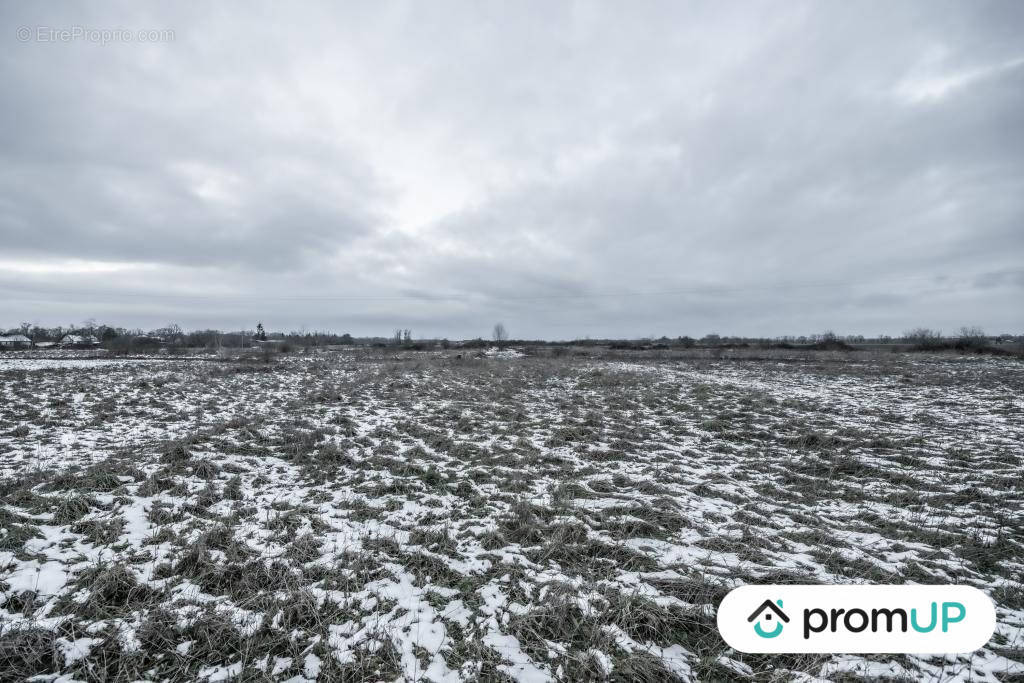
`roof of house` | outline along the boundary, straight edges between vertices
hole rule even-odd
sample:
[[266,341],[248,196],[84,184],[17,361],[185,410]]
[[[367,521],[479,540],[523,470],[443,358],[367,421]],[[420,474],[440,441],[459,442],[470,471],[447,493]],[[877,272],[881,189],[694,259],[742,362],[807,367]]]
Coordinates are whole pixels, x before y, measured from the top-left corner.
[[753,621],[758,618],[761,612],[769,608],[777,614],[782,621],[788,623],[790,620],[788,616],[780,609],[781,605],[781,600],[778,601],[779,605],[778,606],[772,601],[766,599],[748,618],[748,622]]
[[15,334],[11,335],[0,335],[0,341],[6,342],[31,343],[31,339],[24,335],[20,334]]
[[61,339],[62,343],[80,344],[89,343],[97,343],[98,341],[95,336],[88,335],[66,334]]

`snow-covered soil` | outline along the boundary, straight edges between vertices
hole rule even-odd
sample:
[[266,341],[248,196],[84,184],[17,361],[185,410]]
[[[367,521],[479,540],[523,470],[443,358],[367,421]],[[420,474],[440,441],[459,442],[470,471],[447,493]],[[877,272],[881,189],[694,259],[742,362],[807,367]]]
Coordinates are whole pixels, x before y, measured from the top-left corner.
[[50,357],[28,358],[7,358],[0,355],[0,372],[16,370],[34,371],[40,370],[79,369],[94,369],[110,367],[122,367],[126,365],[140,363],[164,363],[168,361],[152,358],[137,358],[127,359],[105,358],[54,358]]
[[[463,359],[437,354],[327,354],[281,358],[274,363],[159,361],[0,368],[0,679],[81,680],[281,679],[474,681],[479,680],[851,680],[883,678],[994,681],[1024,676],[1024,368],[1018,360],[886,355],[870,357],[804,354],[802,362],[723,360],[672,361],[496,356]],[[726,647],[715,629],[715,606],[732,586],[752,582],[966,583],[983,589],[997,605],[998,632],[983,650],[962,656],[743,655]]]
[[518,349],[514,348],[508,348],[490,347],[482,353],[487,357],[496,358],[512,359],[524,357],[524,353]]

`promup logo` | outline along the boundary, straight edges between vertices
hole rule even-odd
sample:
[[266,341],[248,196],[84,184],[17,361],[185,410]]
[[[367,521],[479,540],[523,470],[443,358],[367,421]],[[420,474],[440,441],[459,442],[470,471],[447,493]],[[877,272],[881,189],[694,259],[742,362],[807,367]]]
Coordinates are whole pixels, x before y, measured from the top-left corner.
[[970,652],[983,646],[993,634],[995,626],[995,607],[985,594],[975,588],[959,585],[934,586],[902,585],[877,586],[863,585],[827,586],[827,585],[742,586],[729,593],[719,607],[717,621],[724,640],[737,650],[754,653],[955,653]]
[[[747,619],[748,622],[756,622],[754,625],[754,630],[761,638],[774,638],[781,635],[784,623],[789,623],[790,619],[782,610],[783,602],[780,598],[773,603],[771,600],[766,599]],[[775,624],[770,631],[764,627],[761,622],[764,621],[770,624],[773,619],[773,613],[776,619]]]

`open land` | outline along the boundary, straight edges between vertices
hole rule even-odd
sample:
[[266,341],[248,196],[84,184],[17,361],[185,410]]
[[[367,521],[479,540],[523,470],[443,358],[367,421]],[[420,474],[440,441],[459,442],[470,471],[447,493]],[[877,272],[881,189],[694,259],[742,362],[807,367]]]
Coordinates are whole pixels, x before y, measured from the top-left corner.
[[[1024,680],[1024,366],[1019,359],[933,354],[777,352],[674,355],[599,351],[409,352],[361,349],[258,358],[126,360],[40,359],[29,354],[0,356],[0,678],[50,680],[524,680]],[[962,656],[745,655],[725,646],[715,628],[715,608],[728,589],[746,583],[835,583],[966,583],[987,592],[997,607],[997,633],[984,649]]]

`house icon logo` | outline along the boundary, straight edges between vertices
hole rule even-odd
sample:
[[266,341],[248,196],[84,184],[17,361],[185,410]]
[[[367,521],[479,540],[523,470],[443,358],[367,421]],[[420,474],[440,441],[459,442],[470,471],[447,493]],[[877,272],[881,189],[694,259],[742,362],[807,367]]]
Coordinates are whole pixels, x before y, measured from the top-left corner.
[[[790,621],[789,617],[782,611],[783,602],[780,598],[774,602],[766,599],[748,618],[747,622],[755,622],[754,629],[758,636],[768,639],[777,637],[781,634],[784,624]],[[763,627],[762,622],[766,623],[770,628]],[[776,620],[773,627],[772,620]]]
[[982,590],[961,584],[936,585],[802,584],[768,585],[748,584],[731,589],[718,606],[715,622],[724,642],[741,653],[872,653],[881,654],[968,653],[985,646],[996,632],[996,605]]

